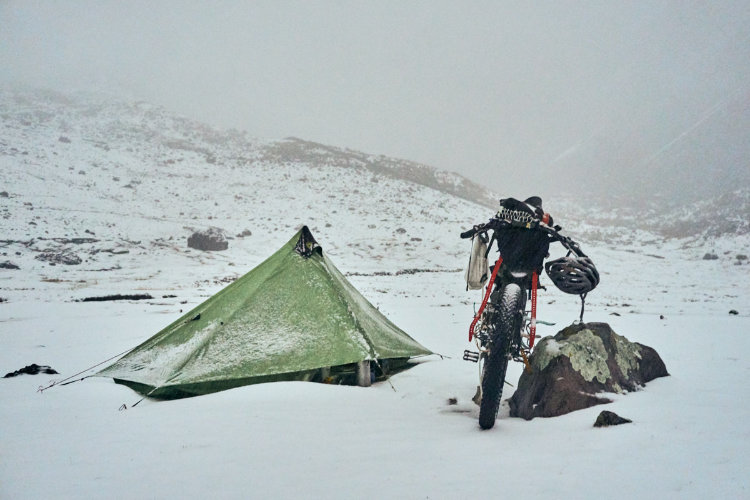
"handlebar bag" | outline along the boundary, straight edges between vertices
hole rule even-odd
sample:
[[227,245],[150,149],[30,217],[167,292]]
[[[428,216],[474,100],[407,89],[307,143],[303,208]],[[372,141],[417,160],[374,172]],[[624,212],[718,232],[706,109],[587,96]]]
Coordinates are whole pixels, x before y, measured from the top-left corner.
[[542,269],[543,261],[548,256],[549,246],[549,240],[548,236],[540,231],[514,227],[507,227],[500,230],[495,233],[500,254],[503,258],[503,263],[511,269],[527,271],[535,270],[539,271]]
[[[502,228],[495,233],[499,250],[505,264],[512,269],[528,271],[533,270],[540,271],[549,249],[549,239],[547,235],[537,230],[511,226]],[[496,217],[513,222],[523,222],[527,220],[539,220],[543,214],[541,208],[533,207],[526,203],[512,198],[507,198],[500,201],[501,209]]]

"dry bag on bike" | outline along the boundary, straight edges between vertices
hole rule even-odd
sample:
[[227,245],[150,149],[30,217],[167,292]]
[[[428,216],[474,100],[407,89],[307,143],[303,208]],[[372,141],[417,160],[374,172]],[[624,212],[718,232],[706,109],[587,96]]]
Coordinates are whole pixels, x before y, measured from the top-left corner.
[[469,263],[465,273],[465,278],[468,290],[474,290],[481,289],[487,281],[489,276],[489,268],[487,254],[487,242],[482,236],[474,236]]

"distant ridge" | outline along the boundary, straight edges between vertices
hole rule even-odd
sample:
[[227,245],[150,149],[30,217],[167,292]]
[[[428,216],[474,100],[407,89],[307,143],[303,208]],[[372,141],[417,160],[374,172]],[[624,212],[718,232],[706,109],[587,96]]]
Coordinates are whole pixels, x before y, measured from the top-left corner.
[[262,148],[263,158],[277,163],[298,162],[342,167],[359,168],[395,179],[404,180],[450,194],[469,201],[492,208],[497,206],[498,198],[482,186],[456,173],[441,171],[429,166],[406,160],[392,158],[381,155],[371,155],[357,151],[330,146],[293,137],[289,137],[281,141],[274,142]]

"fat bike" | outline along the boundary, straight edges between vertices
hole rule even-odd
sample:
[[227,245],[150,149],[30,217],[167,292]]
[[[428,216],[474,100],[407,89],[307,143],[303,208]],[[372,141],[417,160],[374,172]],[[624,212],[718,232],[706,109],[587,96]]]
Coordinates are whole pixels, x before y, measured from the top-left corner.
[[[494,426],[500,406],[509,360],[523,362],[529,370],[528,356],[534,344],[536,329],[536,311],[538,276],[550,242],[558,241],[569,251],[567,256],[547,263],[544,267],[554,284],[564,292],[580,295],[582,300],[581,317],[582,322],[585,297],[599,282],[599,275],[593,263],[573,240],[559,233],[560,226],[552,226],[547,213],[538,219],[521,210],[501,210],[496,217],[461,234],[462,238],[483,238],[490,241],[486,253],[490,251],[496,241],[500,255],[490,270],[481,306],[475,315],[469,330],[469,340],[475,342],[478,351],[464,351],[464,359],[480,363],[479,410],[479,424],[482,429],[489,429]],[[527,312],[528,301],[532,305]]]

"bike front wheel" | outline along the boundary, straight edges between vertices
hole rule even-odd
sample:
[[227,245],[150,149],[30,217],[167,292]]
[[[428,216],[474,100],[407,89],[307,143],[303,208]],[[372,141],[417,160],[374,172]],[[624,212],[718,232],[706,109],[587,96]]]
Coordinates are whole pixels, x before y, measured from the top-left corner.
[[494,426],[500,406],[504,382],[508,364],[511,342],[516,329],[521,327],[523,300],[521,288],[515,282],[504,286],[500,302],[497,306],[499,315],[495,327],[495,336],[488,355],[484,361],[481,384],[482,393],[479,416],[479,424],[482,429],[489,429]]

